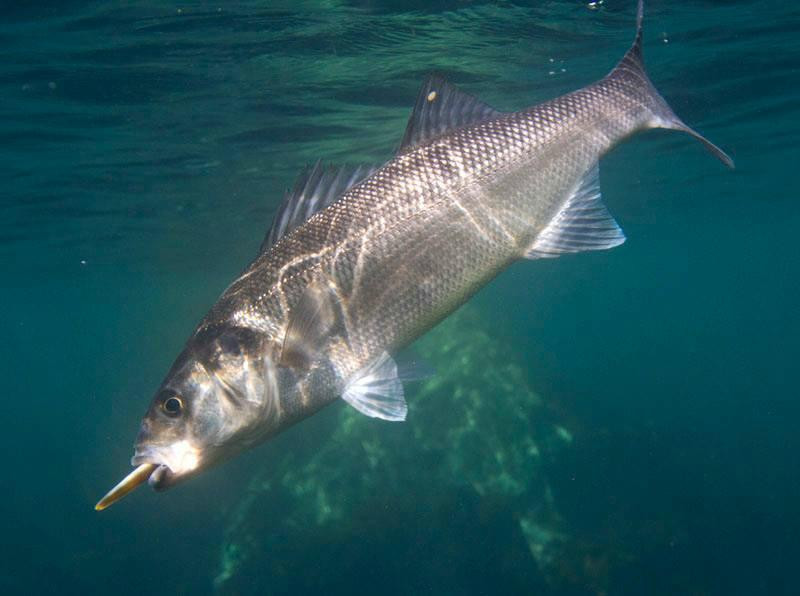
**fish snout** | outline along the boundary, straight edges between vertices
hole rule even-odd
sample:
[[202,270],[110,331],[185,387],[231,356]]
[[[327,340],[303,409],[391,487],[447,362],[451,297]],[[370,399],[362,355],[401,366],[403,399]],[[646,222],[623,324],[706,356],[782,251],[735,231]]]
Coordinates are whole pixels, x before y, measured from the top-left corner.
[[145,444],[152,442],[153,434],[151,430],[151,424],[149,420],[145,419],[141,423],[140,428],[135,440],[135,445],[137,446]]

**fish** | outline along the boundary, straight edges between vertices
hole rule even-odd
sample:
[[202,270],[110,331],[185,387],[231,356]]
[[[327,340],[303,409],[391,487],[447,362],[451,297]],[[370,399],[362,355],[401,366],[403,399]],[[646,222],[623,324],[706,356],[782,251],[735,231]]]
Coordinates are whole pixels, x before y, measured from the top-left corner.
[[400,422],[408,416],[403,383],[420,375],[412,366],[398,365],[396,355],[460,306],[511,263],[613,248],[625,242],[625,234],[601,200],[598,160],[615,145],[638,131],[655,128],[683,131],[699,141],[726,166],[734,168],[732,157],[683,122],[652,85],[644,66],[642,48],[643,0],[638,0],[634,43],[607,76],[578,90],[516,112],[501,112],[456,87],[438,75],[430,75],[422,85],[397,153],[382,166],[331,167],[318,162],[304,173],[282,203],[254,261],[226,289],[196,328],[153,397],[136,437],[131,473],[95,505],[101,511],[144,483],[162,491],[265,441],[340,399],[368,417]]

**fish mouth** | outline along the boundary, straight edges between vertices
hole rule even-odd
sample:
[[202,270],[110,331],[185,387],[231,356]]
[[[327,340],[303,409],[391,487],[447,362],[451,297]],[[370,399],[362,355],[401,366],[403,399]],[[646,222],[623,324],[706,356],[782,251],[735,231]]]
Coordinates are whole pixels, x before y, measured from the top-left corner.
[[[156,491],[163,491],[173,486],[190,474],[198,466],[199,460],[196,455],[196,450],[187,448],[180,443],[164,449],[151,447],[137,448],[130,463],[136,468],[108,492],[95,506],[95,510],[100,511],[115,503],[146,482]],[[165,460],[172,463],[165,463]]]
[[147,479],[149,486],[157,491],[163,491],[175,484],[176,476],[167,464],[160,462],[149,454],[139,454],[138,451],[131,461],[132,465],[137,467],[146,466],[151,466],[152,470]]
[[144,455],[134,455],[130,462],[135,466],[152,466],[153,470],[147,480],[147,482],[153,490],[160,491],[167,489],[172,485],[170,478],[174,476],[168,465],[157,461]]
[[151,488],[158,492],[168,489],[176,483],[176,477],[166,464],[161,464],[156,467],[148,478],[148,483]]

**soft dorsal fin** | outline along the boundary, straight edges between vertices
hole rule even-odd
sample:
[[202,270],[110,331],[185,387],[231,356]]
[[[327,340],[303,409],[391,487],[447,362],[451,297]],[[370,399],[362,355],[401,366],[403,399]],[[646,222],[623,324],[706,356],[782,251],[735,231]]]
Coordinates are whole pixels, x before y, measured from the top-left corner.
[[502,112],[498,111],[469,94],[463,92],[439,75],[429,75],[421,87],[413,110],[408,122],[398,153],[402,153],[410,148],[420,145],[455,128],[484,121],[500,116]]
[[260,253],[271,246],[280,238],[332,203],[348,189],[374,172],[376,168],[368,165],[334,167],[324,166],[319,161],[313,166],[305,170],[298,179],[292,191],[286,195],[283,202],[276,212],[272,225],[261,246]]
[[324,280],[316,280],[309,284],[296,304],[291,307],[279,361],[281,365],[305,371],[317,360],[321,350],[330,336],[335,334],[341,320],[340,302],[334,289]]
[[625,240],[623,231],[602,203],[599,185],[599,169],[596,163],[585,175],[562,208],[545,228],[540,232],[532,246],[525,252],[525,257],[530,259],[554,257],[569,253],[608,249],[622,244]]

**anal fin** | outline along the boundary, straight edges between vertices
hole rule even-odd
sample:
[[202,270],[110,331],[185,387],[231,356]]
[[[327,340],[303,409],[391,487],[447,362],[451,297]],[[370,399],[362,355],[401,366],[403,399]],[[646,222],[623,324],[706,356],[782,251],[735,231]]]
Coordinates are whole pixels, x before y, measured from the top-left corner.
[[587,172],[561,209],[550,222],[538,235],[534,242],[525,253],[525,257],[530,259],[558,257],[563,254],[608,249],[622,244],[626,239],[623,231],[608,211],[602,201],[599,185],[599,168],[597,162]]

